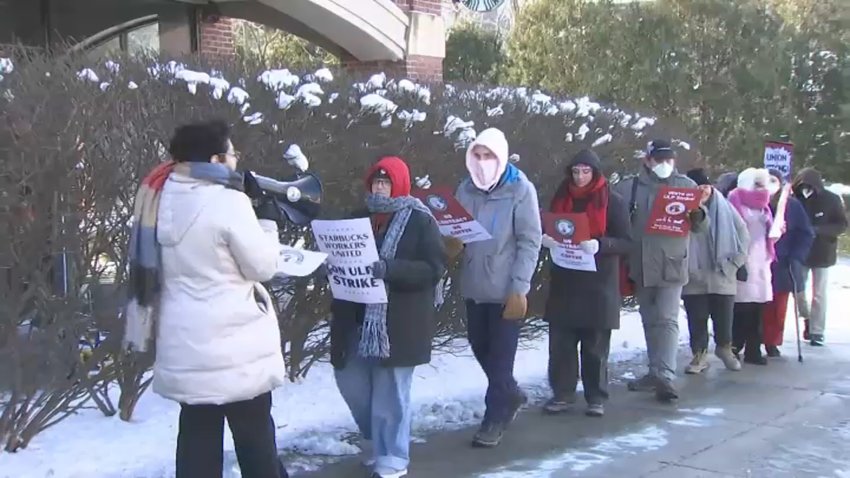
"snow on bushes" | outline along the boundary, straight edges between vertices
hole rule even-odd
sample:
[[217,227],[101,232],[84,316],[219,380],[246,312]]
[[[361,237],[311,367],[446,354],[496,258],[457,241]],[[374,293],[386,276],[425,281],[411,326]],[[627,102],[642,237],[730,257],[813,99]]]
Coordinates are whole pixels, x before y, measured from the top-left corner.
[[[464,149],[484,127],[499,127],[510,138],[512,159],[537,184],[544,205],[562,177],[566,161],[581,148],[596,146],[608,172],[632,168],[634,151],[641,150],[654,135],[686,138],[685,132],[664,127],[654,117],[581,98],[559,98],[524,88],[482,88],[456,85],[428,86],[378,73],[359,83],[326,69],[296,73],[285,69],[251,72],[232,64],[214,69],[189,62],[146,62],[126,58],[93,65],[74,58],[61,61],[30,56],[23,64],[0,58],[0,123],[1,189],[0,266],[10,271],[8,285],[1,292],[0,343],[10,344],[5,350],[28,351],[0,359],[15,375],[29,378],[0,412],[0,435],[9,451],[24,447],[35,434],[83,404],[94,402],[103,412],[129,419],[139,395],[147,389],[151,356],[128,356],[120,351],[122,288],[126,275],[125,255],[130,208],[140,178],[164,157],[174,127],[192,120],[223,117],[233,125],[233,142],[243,157],[242,165],[266,176],[284,178],[309,167],[324,183],[323,217],[342,218],[363,202],[363,173],[378,156],[391,153],[407,159],[417,186],[456,185],[464,174]],[[274,289],[293,380],[327,354],[328,289],[307,279],[285,289]],[[443,347],[462,334],[462,302],[448,279],[435,344]],[[314,247],[308,228],[287,227],[281,233],[282,242]],[[545,281],[540,274],[530,296],[531,313],[541,313]],[[91,335],[105,336],[80,357],[78,339]],[[108,388],[117,385],[122,390],[117,407],[111,403]],[[693,152],[680,147],[686,162]],[[67,271],[57,287],[58,270]],[[534,334],[540,328],[528,327],[525,333]],[[8,389],[11,383],[0,383],[0,390]]]

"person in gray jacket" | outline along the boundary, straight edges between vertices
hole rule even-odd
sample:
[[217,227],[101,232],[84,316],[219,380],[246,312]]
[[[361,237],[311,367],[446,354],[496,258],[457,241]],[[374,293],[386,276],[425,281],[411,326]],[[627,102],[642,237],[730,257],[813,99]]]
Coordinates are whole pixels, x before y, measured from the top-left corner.
[[481,132],[467,150],[465,163],[470,176],[462,181],[456,192],[457,199],[490,234],[492,239],[466,244],[462,260],[461,293],[466,302],[468,337],[473,352],[489,381],[485,399],[486,412],[480,428],[473,440],[473,446],[493,447],[498,445],[505,430],[527,399],[514,378],[513,371],[520,329],[527,312],[527,298],[533,275],[537,268],[542,238],[540,214],[536,188],[521,171],[508,162],[508,142],[500,130],[491,128]]
[[[649,363],[648,374],[627,384],[630,391],[648,391],[655,390],[658,401],[667,402],[678,399],[678,393],[674,385],[678,344],[678,314],[683,286],[688,282],[688,257],[689,237],[645,233],[656,196],[662,187],[696,188],[696,184],[686,176],[678,173],[675,168],[676,155],[669,141],[655,140],[650,143],[639,173],[618,183],[614,191],[628,200],[631,215],[633,248],[626,263],[629,270],[629,279],[634,283],[646,340]],[[702,205],[688,214],[692,232],[699,232],[706,229],[709,221],[706,208]],[[702,203],[709,198],[703,195]]]
[[716,356],[721,359],[727,369],[738,372],[742,367],[732,350],[732,329],[738,271],[746,263],[749,239],[747,226],[734,208],[719,191],[715,190],[703,169],[694,169],[686,173],[708,197],[706,204],[710,223],[706,231],[691,233],[688,266],[689,280],[683,291],[683,299],[687,316],[693,361],[684,369],[687,374],[699,374],[709,368],[708,353],[708,321],[710,316],[713,323]]

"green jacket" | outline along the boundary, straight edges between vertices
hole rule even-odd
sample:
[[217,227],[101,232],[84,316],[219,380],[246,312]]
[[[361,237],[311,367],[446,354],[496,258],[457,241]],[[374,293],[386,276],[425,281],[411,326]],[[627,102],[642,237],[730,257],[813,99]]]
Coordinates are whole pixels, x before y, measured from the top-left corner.
[[[638,175],[624,179],[615,186],[615,191],[627,200],[630,205],[632,200],[633,181],[638,181],[633,200],[635,207],[632,216],[632,228],[631,232],[632,246],[627,262],[632,280],[640,287],[673,287],[684,286],[688,281],[688,262],[689,236],[675,237],[655,234],[647,235],[645,230],[657,193],[662,186],[685,188],[696,188],[696,184],[686,176],[675,172],[665,180],[660,179],[644,167]],[[700,232],[708,229],[709,221],[706,208],[702,205],[699,210],[690,213],[691,231]]]

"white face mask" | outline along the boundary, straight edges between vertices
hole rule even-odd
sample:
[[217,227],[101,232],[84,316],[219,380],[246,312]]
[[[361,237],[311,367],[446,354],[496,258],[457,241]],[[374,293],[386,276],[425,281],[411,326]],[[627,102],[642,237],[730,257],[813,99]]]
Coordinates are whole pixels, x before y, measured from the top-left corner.
[[665,161],[657,164],[652,168],[652,172],[660,179],[665,179],[669,178],[672,174],[674,170],[674,165],[670,162]]
[[771,196],[775,195],[779,192],[781,188],[779,182],[777,181],[772,181],[768,183],[767,188]]
[[814,193],[813,189],[812,189],[808,187],[805,187],[801,189],[801,193],[803,197],[807,199],[811,197]]
[[488,191],[499,181],[499,161],[494,159],[495,160],[478,160],[474,162],[473,168],[477,169],[477,171],[472,172],[471,177],[477,188]]

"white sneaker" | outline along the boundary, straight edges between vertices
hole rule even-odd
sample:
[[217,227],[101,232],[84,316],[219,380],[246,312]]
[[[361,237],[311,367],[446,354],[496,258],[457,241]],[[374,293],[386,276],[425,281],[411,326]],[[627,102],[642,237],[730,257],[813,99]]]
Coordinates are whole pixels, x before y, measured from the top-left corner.
[[371,478],[401,478],[407,476],[408,472],[408,469],[398,470],[385,469],[378,469],[373,473]]
[[691,362],[685,369],[685,374],[699,374],[707,370],[710,366],[708,360],[707,351],[700,351],[695,354]]

